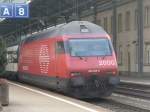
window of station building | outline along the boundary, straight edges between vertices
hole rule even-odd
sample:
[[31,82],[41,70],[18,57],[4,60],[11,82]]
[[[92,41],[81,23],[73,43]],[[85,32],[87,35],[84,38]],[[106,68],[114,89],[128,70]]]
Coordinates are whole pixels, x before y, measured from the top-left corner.
[[118,33],[122,32],[123,28],[122,19],[122,14],[120,14],[122,13],[118,14]]
[[148,50],[147,53],[147,61],[149,65],[150,63],[150,50]]
[[110,32],[112,35],[113,30],[112,32],[113,28],[113,16],[111,16],[110,19]]
[[137,9],[135,9],[134,22],[134,28],[137,29],[138,25],[138,13]]
[[138,44],[135,44],[135,64],[138,64],[138,51],[139,53],[138,48]]
[[107,17],[104,17],[104,28],[108,33],[108,21]]
[[17,56],[17,52],[15,51],[8,51],[7,54],[7,63],[17,63],[18,59]]
[[146,60],[147,64],[150,64],[150,44],[149,44],[147,45],[146,46],[146,52],[147,62]]
[[122,63],[123,59],[123,54],[122,45],[120,45],[118,49],[118,64],[120,65],[124,64]]
[[101,20],[99,20],[101,19],[97,20],[96,24],[97,22],[97,25],[101,26]]
[[131,19],[130,15],[131,17],[130,11],[127,11],[125,15],[125,30],[128,31],[130,30],[130,25],[131,23],[130,20],[131,22],[130,17]]
[[148,6],[147,5],[144,9],[144,26],[146,27],[150,25],[150,7]]

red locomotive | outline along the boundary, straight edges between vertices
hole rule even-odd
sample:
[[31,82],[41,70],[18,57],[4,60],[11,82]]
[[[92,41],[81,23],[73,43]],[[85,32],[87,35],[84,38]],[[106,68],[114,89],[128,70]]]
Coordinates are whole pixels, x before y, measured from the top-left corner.
[[55,27],[52,27],[48,29],[32,35],[23,41],[22,42],[19,48],[19,61],[18,63],[19,79],[27,82],[57,90],[74,96],[80,98],[106,97],[110,95],[116,86],[119,82],[118,71],[118,67],[114,50],[109,35],[100,27],[92,23],[84,21],[74,21],[67,24],[60,25]]

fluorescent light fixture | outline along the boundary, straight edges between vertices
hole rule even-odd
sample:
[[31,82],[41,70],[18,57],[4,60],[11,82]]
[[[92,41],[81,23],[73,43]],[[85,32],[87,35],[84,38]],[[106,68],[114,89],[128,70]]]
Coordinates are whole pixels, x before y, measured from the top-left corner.
[[28,4],[32,2],[32,0],[27,0],[26,3]]

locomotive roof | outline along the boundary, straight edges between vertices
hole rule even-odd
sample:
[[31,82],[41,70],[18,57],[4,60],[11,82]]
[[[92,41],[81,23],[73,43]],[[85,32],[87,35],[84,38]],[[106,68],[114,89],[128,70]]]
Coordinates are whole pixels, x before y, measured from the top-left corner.
[[[66,24],[62,24],[55,27],[51,27],[47,29],[37,33],[30,36],[26,39],[23,41],[30,41],[41,38],[47,38],[60,36],[67,35],[85,34],[100,34],[104,35],[107,34],[102,27],[99,26],[90,22],[86,21],[73,21],[71,22]],[[83,29],[83,31],[80,30]],[[84,30],[85,29],[87,30]]]

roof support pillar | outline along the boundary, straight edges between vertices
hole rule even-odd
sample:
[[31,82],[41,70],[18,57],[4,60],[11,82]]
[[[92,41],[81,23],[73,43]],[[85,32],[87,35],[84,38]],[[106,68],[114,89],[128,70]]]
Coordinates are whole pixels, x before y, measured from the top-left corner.
[[137,5],[138,3],[137,7],[138,6],[137,10],[138,8],[138,34],[137,32],[138,36],[138,71],[140,74],[143,73],[143,51],[144,41],[143,37],[144,39],[143,31],[143,27],[144,29],[143,24],[143,0],[137,0]]
[[113,7],[113,21],[112,30],[113,40],[113,44],[116,54],[117,52],[117,47],[116,49],[117,45],[117,12],[116,5],[117,7],[116,2],[118,1],[114,0],[112,1]]

